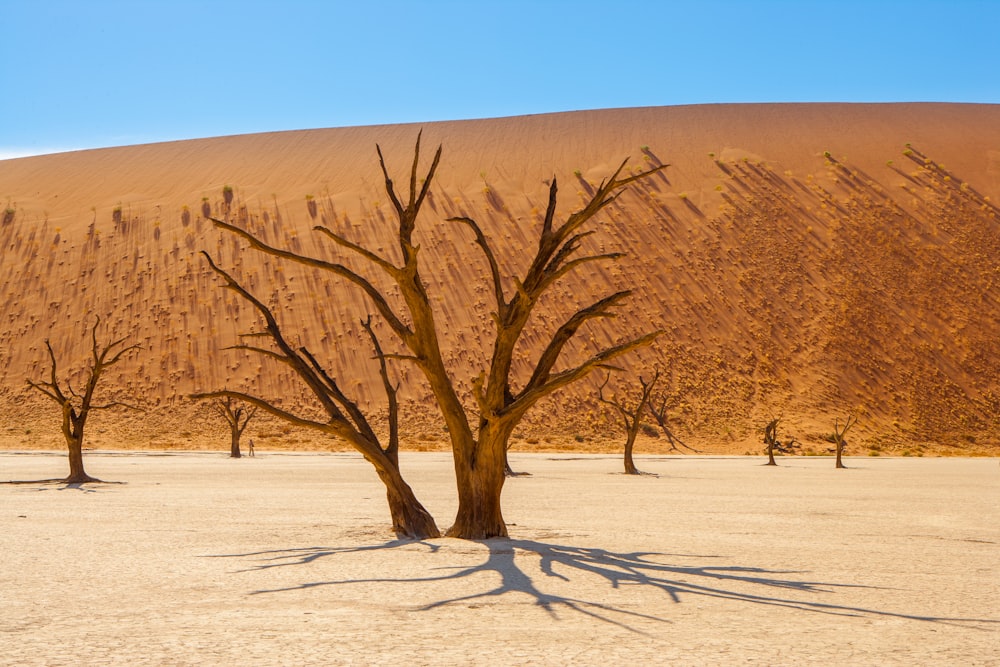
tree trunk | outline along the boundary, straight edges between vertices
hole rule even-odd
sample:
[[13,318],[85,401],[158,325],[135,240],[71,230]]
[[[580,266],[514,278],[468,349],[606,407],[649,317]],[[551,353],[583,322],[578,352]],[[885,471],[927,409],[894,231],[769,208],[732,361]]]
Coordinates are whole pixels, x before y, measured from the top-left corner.
[[[633,451],[638,429],[634,430],[630,428],[627,434],[627,439],[625,444],[624,461],[625,473],[631,475],[639,475],[640,473],[636,467],[633,460]],[[638,423],[638,417],[636,417],[636,423]]]
[[242,455],[240,449],[240,435],[234,430],[231,435],[231,449],[230,458],[241,458]]
[[480,439],[473,461],[456,462],[456,473],[459,501],[459,506],[454,525],[445,533],[449,537],[475,540],[509,536],[501,509],[501,494],[505,479],[507,438],[488,428],[480,432]]
[[839,443],[836,449],[836,468],[841,469],[846,468],[842,461],[842,457],[843,445]]
[[494,471],[485,475],[482,469],[474,469],[462,476],[466,478],[459,481],[459,507],[454,524],[445,534],[449,537],[477,540],[509,536],[502,516],[500,499],[504,476],[502,466],[498,474]]
[[409,539],[439,538],[441,534],[431,514],[422,505],[396,468],[378,463],[375,470],[386,487],[387,499],[394,531],[398,538]]
[[70,474],[64,479],[64,483],[73,484],[91,482],[98,482],[99,480],[90,476],[85,472],[82,453],[82,438],[71,436],[66,437],[68,452],[68,457],[70,465]]
[[767,451],[768,457],[768,461],[766,465],[773,466],[777,465],[774,457],[773,450],[773,445],[768,445]]

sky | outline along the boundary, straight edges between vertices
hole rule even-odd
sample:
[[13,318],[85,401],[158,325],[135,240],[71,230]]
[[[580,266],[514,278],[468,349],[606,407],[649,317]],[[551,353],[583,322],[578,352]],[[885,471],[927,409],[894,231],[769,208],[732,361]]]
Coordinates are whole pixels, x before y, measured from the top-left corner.
[[644,0],[422,0],[281,0],[0,0],[0,159],[49,152],[269,131],[496,117],[601,108],[748,102],[869,102],[924,101],[1000,103],[1000,0]]

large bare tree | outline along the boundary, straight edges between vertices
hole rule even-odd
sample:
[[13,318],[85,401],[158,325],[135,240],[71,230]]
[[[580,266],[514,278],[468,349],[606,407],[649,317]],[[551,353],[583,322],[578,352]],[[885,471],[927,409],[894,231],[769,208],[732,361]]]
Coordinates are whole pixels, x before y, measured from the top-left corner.
[[634,444],[640,429],[643,414],[649,404],[653,390],[659,378],[658,370],[648,383],[640,376],[639,378],[640,388],[634,408],[628,408],[628,396],[610,395],[606,397],[604,391],[610,379],[610,372],[598,389],[598,400],[603,403],[612,407],[620,418],[626,433],[626,441],[624,449],[624,465],[626,474],[635,475],[642,474],[635,465],[633,457]]
[[97,330],[101,320],[98,316],[91,331],[92,354],[88,376],[82,391],[76,391],[68,380],[62,384],[58,378],[57,359],[48,338],[45,342],[51,367],[48,380],[35,382],[29,379],[26,384],[47,396],[60,405],[62,412],[61,428],[67,445],[70,472],[64,481],[70,483],[101,482],[87,474],[84,467],[82,451],[85,425],[91,412],[116,407],[133,407],[118,401],[94,405],[94,395],[100,379],[105,370],[117,363],[129,352],[139,349],[138,345],[124,346],[126,339],[122,338],[103,346],[98,343]]
[[534,310],[542,295],[561,279],[591,263],[615,260],[619,253],[581,254],[582,242],[594,232],[583,227],[617,198],[624,187],[667,166],[663,165],[625,177],[626,160],[596,189],[587,204],[558,223],[556,178],[551,181],[546,212],[540,230],[537,249],[524,275],[505,280],[494,250],[481,226],[469,216],[449,219],[468,227],[487,262],[495,301],[493,350],[489,365],[473,380],[474,406],[464,406],[443,357],[431,299],[420,271],[419,246],[414,240],[418,217],[441,159],[439,146],[423,179],[419,179],[420,139],[418,134],[406,196],[399,194],[386,166],[380,146],[376,147],[385,187],[399,223],[396,232],[399,252],[395,261],[363,247],[331,228],[320,226],[313,228],[337,245],[382,271],[398,288],[406,313],[398,312],[371,280],[342,264],[324,261],[272,246],[226,221],[213,219],[217,226],[240,236],[258,251],[336,274],[363,291],[406,351],[391,358],[412,362],[422,371],[436,400],[451,439],[459,502],[456,518],[447,535],[471,540],[508,535],[501,509],[507,446],[516,425],[539,400],[583,377],[622,354],[654,341],[658,331],[601,349],[561,369],[556,369],[567,344],[582,326],[593,320],[614,317],[613,309],[629,297],[629,290],[612,293],[571,314],[549,337],[549,341],[535,361],[529,379],[515,388],[513,358]]

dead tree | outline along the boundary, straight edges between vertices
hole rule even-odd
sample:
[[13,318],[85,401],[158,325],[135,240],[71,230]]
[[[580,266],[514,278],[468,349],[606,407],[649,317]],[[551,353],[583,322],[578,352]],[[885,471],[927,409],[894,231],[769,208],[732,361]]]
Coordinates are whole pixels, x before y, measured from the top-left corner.
[[225,390],[191,395],[195,399],[238,399],[257,407],[293,425],[313,429],[342,439],[349,443],[371,463],[385,487],[394,531],[400,537],[420,539],[440,536],[440,532],[433,518],[418,500],[399,470],[396,389],[389,381],[384,355],[371,326],[371,319],[362,322],[371,339],[378,359],[389,408],[390,435],[384,447],[359,405],[343,392],[334,378],[305,346],[294,348],[286,339],[272,311],[243,287],[227,272],[216,265],[208,253],[202,252],[212,270],[224,280],[226,286],[252,305],[265,320],[266,333],[248,334],[248,337],[269,337],[274,347],[266,348],[244,342],[229,348],[254,352],[288,365],[308,387],[328,417],[326,422],[300,416],[264,399],[241,392]]
[[612,407],[618,414],[621,419],[626,432],[626,441],[624,451],[624,465],[626,474],[635,475],[643,474],[634,465],[633,454],[634,444],[641,425],[642,415],[649,402],[651,394],[659,378],[658,370],[649,383],[645,382],[640,376],[639,381],[641,388],[640,396],[634,409],[630,409],[625,405],[623,400],[615,396],[605,399],[604,390],[610,380],[610,372],[599,388],[598,395],[599,401]]
[[839,469],[846,468],[842,461],[842,455],[844,450],[847,445],[847,440],[843,437],[846,433],[857,420],[853,415],[849,415],[842,430],[839,425],[839,420],[835,421],[835,428],[833,434],[833,438],[835,446],[836,458],[836,462],[835,467]]
[[774,451],[777,445],[777,429],[780,419],[774,419],[765,426],[764,435],[764,440],[768,457],[768,461],[766,465],[773,466],[777,466],[774,456]]
[[249,408],[235,403],[232,397],[228,396],[222,399],[217,399],[212,402],[212,409],[224,418],[230,429],[231,441],[230,458],[242,458],[240,444],[242,435],[250,422],[256,414],[258,408],[255,404]]
[[391,356],[414,363],[426,378],[451,438],[459,501],[456,519],[447,534],[452,537],[479,539],[508,535],[499,501],[504,483],[507,446],[517,424],[539,400],[576,381],[626,352],[651,343],[661,332],[655,332],[599,350],[580,363],[555,371],[566,345],[582,326],[593,320],[614,317],[613,309],[629,297],[630,290],[616,292],[575,312],[555,330],[534,365],[530,378],[520,388],[512,386],[513,357],[539,298],[558,281],[588,264],[616,259],[617,253],[580,255],[582,241],[595,232],[582,228],[617,198],[624,187],[667,166],[663,165],[622,178],[627,159],[596,189],[587,204],[560,223],[556,222],[557,184],[553,177],[536,252],[524,276],[504,280],[493,248],[479,224],[469,216],[449,219],[468,227],[488,264],[495,302],[493,352],[488,366],[473,380],[474,410],[462,404],[442,354],[432,301],[420,272],[419,249],[413,238],[418,216],[440,161],[441,147],[437,150],[423,180],[418,178],[421,139],[418,135],[409,177],[408,195],[402,200],[388,171],[380,146],[376,147],[386,192],[398,219],[398,252],[395,261],[357,244],[331,228],[320,226],[313,228],[335,244],[381,270],[398,288],[405,310],[405,316],[394,308],[374,284],[357,272],[341,264],[324,261],[270,246],[251,234],[224,221],[212,220],[216,225],[245,239],[253,249],[338,275],[364,292],[407,353]]
[[48,381],[26,381],[29,386],[47,396],[60,405],[62,412],[61,428],[67,445],[70,472],[63,482],[68,483],[81,483],[102,481],[88,475],[84,468],[82,452],[85,426],[91,411],[109,409],[115,407],[133,407],[118,401],[98,405],[93,403],[95,391],[103,372],[120,361],[127,353],[139,349],[138,345],[123,346],[126,338],[116,340],[102,347],[97,341],[97,330],[101,320],[98,316],[91,331],[92,355],[88,376],[83,389],[78,393],[67,380],[64,389],[58,378],[57,362],[50,341],[46,338],[45,343],[51,366]]
[[777,432],[777,428],[781,418],[773,420],[766,425],[764,431],[764,441],[768,458],[768,462],[764,465],[777,466],[774,456],[776,452],[780,454],[790,454],[795,452],[799,447],[799,443],[791,436],[784,444],[778,439]]

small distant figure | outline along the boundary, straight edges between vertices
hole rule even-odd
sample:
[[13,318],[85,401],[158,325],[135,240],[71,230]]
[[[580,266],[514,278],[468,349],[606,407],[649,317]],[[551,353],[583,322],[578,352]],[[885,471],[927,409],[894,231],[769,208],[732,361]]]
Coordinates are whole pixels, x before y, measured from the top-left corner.
[[254,442],[252,438],[251,438],[248,443],[248,456],[250,457],[254,457],[255,455]]

